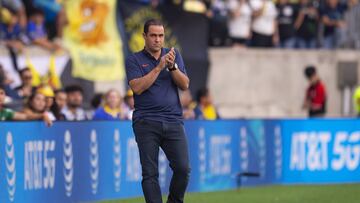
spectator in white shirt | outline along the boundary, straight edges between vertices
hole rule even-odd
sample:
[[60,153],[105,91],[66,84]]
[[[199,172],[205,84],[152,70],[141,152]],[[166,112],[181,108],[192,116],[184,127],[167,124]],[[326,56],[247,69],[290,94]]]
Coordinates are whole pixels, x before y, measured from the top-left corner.
[[253,17],[252,32],[253,30],[252,39],[252,47],[273,47],[278,43],[279,39],[277,31],[277,11],[274,3],[270,0],[250,0],[250,5],[253,11]]
[[230,12],[230,16],[228,24],[229,34],[235,47],[243,47],[248,45],[251,35],[251,25],[252,11],[248,2],[248,0],[229,0],[228,5],[229,10]]

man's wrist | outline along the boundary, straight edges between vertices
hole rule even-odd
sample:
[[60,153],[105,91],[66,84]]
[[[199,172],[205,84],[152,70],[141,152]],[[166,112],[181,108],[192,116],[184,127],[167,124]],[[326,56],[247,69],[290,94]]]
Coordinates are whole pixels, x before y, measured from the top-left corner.
[[178,69],[178,66],[175,62],[172,67],[168,67],[168,71],[171,71],[169,72],[174,71]]

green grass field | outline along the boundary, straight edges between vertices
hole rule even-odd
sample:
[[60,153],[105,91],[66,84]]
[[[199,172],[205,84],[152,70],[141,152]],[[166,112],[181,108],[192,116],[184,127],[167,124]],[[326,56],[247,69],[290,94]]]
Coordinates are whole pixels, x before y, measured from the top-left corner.
[[[280,186],[270,186],[247,188],[243,188],[239,190],[226,191],[222,192],[196,193],[187,193],[185,200],[185,203],[360,203],[360,184],[343,184],[341,185],[314,185]],[[112,201],[104,201],[100,203],[145,203],[142,197],[135,199]]]

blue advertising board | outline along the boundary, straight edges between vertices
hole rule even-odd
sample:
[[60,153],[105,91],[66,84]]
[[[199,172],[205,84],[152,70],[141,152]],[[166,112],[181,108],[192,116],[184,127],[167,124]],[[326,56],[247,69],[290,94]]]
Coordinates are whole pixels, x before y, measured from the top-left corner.
[[[241,184],[247,186],[263,184],[318,183],[331,183],[360,182],[359,160],[360,156],[360,120],[220,120],[218,121],[186,121],[185,127],[189,145],[191,168],[191,174],[188,191],[195,192],[225,190],[237,187],[239,174],[247,172],[258,173],[259,177],[241,177]],[[0,122],[0,202],[63,202],[83,202],[134,197],[142,195],[141,184],[141,169],[137,146],[130,122],[124,121],[113,122],[90,121],[86,122],[57,122],[53,127],[46,127],[42,122]],[[159,159],[159,183],[163,193],[167,192],[172,173],[164,153],[160,150]]]
[[132,135],[131,124],[127,122],[123,123],[101,122],[96,123],[86,122],[78,123],[57,123],[52,127],[48,128],[41,123],[5,123],[1,125],[0,144],[1,148],[0,175],[1,182],[0,186],[1,202],[15,200],[14,202],[80,202],[94,200],[129,197],[139,195],[141,176],[140,165],[138,161],[137,147]]
[[342,119],[332,119],[328,120],[318,119],[312,120],[286,120],[282,121],[283,143],[284,141],[283,154],[284,165],[283,172],[283,183],[333,183],[356,182],[360,182],[360,169],[359,165],[360,157],[360,120]]

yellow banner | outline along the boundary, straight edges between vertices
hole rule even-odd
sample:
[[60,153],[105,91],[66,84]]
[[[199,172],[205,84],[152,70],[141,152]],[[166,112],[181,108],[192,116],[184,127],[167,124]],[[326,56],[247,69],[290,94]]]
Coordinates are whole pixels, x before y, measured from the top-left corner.
[[70,51],[73,64],[72,76],[94,81],[105,81],[120,80],[124,79],[124,58],[122,50],[122,42],[117,29],[116,20],[116,0],[72,0],[70,1],[65,1],[65,9],[68,20],[68,24],[64,31],[64,39],[66,48]]

